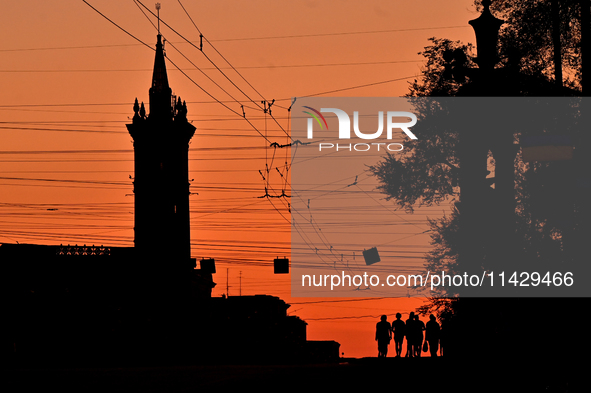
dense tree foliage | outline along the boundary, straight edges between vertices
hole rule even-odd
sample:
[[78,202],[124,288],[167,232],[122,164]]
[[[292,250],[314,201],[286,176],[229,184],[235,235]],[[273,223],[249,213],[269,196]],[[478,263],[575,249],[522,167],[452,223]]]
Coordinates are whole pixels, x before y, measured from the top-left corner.
[[[553,16],[556,15],[559,28],[563,77],[565,85],[575,88],[580,89],[581,71],[581,47],[580,0],[557,0],[553,1],[545,0],[495,0],[491,6],[491,11],[498,17],[506,21],[499,35],[499,44],[500,56],[503,62],[507,62],[511,53],[517,53],[521,59],[519,63],[520,72],[529,75],[542,76],[548,79],[554,79],[554,69]],[[480,6],[481,0],[475,3]]]
[[[518,95],[554,95],[554,52],[556,43],[552,36],[553,26],[559,25],[563,82],[574,94],[581,87],[580,2],[575,0],[557,1],[558,9],[552,9],[552,1],[499,0],[492,3],[491,10],[495,16],[506,21],[499,33],[499,55],[498,70],[511,70],[520,80]],[[389,154],[368,170],[379,180],[379,189],[387,198],[409,213],[418,207],[453,202],[459,196],[458,179],[459,173],[458,136],[452,127],[442,126],[441,109],[420,108],[422,126],[420,138],[406,145],[405,153]],[[563,177],[565,166],[559,163],[524,163],[518,153],[515,163],[516,193],[516,225],[519,245],[524,258],[541,264],[565,260],[569,255],[564,253],[565,243],[572,239],[573,218],[576,211],[576,201],[564,199],[569,180]],[[411,83],[408,97],[454,97],[475,81],[475,46],[442,38],[430,38],[431,43],[420,54],[425,57],[423,75]],[[431,220],[432,249],[426,256],[425,270],[454,272],[458,254],[459,211],[453,206],[450,214],[440,219]],[[430,303],[419,311],[426,312],[450,313],[451,305],[449,299],[457,295],[451,288],[442,287]],[[494,168],[494,159],[489,156],[489,164]],[[477,9],[481,10],[481,1],[475,1]]]

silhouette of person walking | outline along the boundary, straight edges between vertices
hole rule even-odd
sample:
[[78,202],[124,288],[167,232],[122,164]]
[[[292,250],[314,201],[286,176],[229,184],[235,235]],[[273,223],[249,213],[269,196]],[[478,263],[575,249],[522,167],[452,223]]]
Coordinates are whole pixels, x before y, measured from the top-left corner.
[[440,331],[440,325],[436,320],[435,316],[431,314],[428,321],[426,325],[426,330],[425,337],[428,343],[430,351],[431,357],[437,357],[438,347],[439,347]]
[[387,315],[381,315],[381,321],[376,324],[376,332],[375,339],[378,344],[378,357],[387,357],[388,348],[391,338],[391,331],[392,329],[391,324],[387,320]]
[[420,320],[418,315],[415,315],[415,347],[414,345],[415,351],[415,356],[417,357],[421,357],[422,347],[423,345],[424,335],[423,331],[425,330],[425,323]]
[[416,324],[415,323],[415,319],[414,312],[410,312],[409,317],[406,322],[406,326],[405,331],[407,343],[407,351],[405,357],[414,357],[415,334],[416,329],[415,328]]
[[405,323],[401,319],[401,314],[397,312],[396,319],[392,323],[392,328],[393,336],[395,344],[396,358],[401,356],[403,340],[404,340],[406,327]]

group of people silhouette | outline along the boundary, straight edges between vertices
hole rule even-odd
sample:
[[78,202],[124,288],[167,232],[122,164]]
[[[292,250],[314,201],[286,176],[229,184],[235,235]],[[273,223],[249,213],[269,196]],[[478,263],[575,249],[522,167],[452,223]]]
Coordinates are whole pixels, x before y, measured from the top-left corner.
[[406,322],[401,319],[402,315],[397,312],[396,319],[392,323],[388,322],[386,315],[382,315],[380,321],[376,325],[376,332],[375,339],[378,344],[378,357],[386,357],[388,352],[388,347],[393,337],[395,343],[396,357],[401,357],[402,351],[402,346],[405,336],[407,343],[407,351],[405,357],[421,357],[421,351],[425,352],[429,351],[432,357],[437,357],[440,349],[442,355],[443,347],[440,348],[442,333],[440,325],[437,321],[435,316],[431,314],[426,325],[414,312],[410,312],[409,317]]

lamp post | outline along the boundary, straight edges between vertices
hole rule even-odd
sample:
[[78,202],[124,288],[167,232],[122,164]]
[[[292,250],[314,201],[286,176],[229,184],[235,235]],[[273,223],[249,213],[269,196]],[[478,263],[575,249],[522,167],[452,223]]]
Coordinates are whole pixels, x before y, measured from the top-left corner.
[[[515,185],[514,181],[515,171],[514,161],[518,147],[512,143],[514,130],[509,127],[495,126],[500,123],[497,118],[491,118],[487,124],[493,126],[486,128],[486,124],[479,124],[483,128],[486,154],[490,150],[495,161],[494,174],[494,190],[490,189],[487,183],[487,194],[493,197],[481,199],[480,209],[487,209],[493,213],[487,217],[487,222],[479,225],[487,225],[490,242],[488,248],[490,257],[496,270],[511,266],[515,257],[514,241],[515,223]],[[477,44],[477,57],[476,62],[479,68],[479,74],[477,91],[483,96],[509,96],[514,95],[514,86],[499,74],[508,70],[495,70],[495,66],[499,60],[497,48],[499,28],[506,22],[493,16],[490,10],[491,0],[482,0],[483,10],[480,16],[476,19],[469,21],[475,32]],[[496,115],[488,115],[497,117],[500,108],[496,108]],[[495,105],[502,105],[500,101]]]
[[490,10],[491,0],[483,0],[482,4],[484,8],[480,16],[474,20],[468,21],[475,31],[477,47],[477,59],[475,60],[478,65],[480,70],[485,71],[491,71],[498,60],[497,52],[498,34],[501,25],[505,23],[504,21],[493,16]]
[[[512,130],[507,127],[499,127],[499,112],[487,105],[486,100],[480,100],[468,110],[462,109],[463,124],[458,124],[459,185],[460,189],[457,271],[462,274],[482,276],[482,270],[498,270],[504,255],[511,253],[512,247],[499,244],[512,236],[509,226],[515,224],[514,207],[514,164],[515,150],[512,146]],[[482,14],[469,22],[474,29],[477,42],[477,68],[460,70],[456,74],[469,76],[471,81],[458,89],[458,96],[489,97],[506,95],[507,88],[502,69],[494,69],[499,60],[497,49],[499,29],[504,22],[490,14],[491,0],[484,0]],[[470,351],[472,343],[480,338],[472,329],[474,325],[489,326],[491,315],[498,315],[499,302],[492,298],[485,299],[476,297],[482,296],[487,284],[483,282],[483,287],[463,287],[458,291],[461,298],[456,310],[458,325],[453,347],[460,353]],[[489,150],[493,155],[495,161],[494,178],[487,178],[489,173],[488,162]],[[493,348],[495,344],[493,336],[488,344]],[[513,224],[508,220],[513,212]]]
[[[492,110],[486,105],[479,105],[473,113],[463,116],[467,121],[459,130],[458,156],[460,163],[459,179],[460,193],[460,240],[458,261],[459,271],[477,274],[483,269],[499,269],[513,253],[512,245],[514,236],[515,216],[514,162],[516,151],[513,141],[513,129],[500,126],[499,110]],[[493,16],[490,11],[491,0],[483,0],[483,12],[479,17],[469,22],[474,29],[477,42],[477,59],[478,68],[466,71],[473,77],[473,82],[460,89],[459,95],[487,97],[512,95],[502,75],[503,70],[496,70],[495,66],[499,61],[497,49],[499,30],[504,21]],[[486,178],[489,173],[488,162],[489,150],[495,159],[494,178]],[[470,292],[462,291],[469,296]]]

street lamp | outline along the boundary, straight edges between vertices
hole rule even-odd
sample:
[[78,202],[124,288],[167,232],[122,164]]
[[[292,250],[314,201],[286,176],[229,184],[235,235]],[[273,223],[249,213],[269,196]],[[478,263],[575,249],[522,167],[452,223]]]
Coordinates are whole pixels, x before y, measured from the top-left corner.
[[475,31],[477,46],[477,55],[476,62],[481,70],[492,70],[497,62],[498,60],[497,51],[498,33],[501,25],[505,23],[504,21],[493,16],[490,11],[491,0],[483,0],[482,4],[484,8],[480,16],[474,20],[468,21]]

